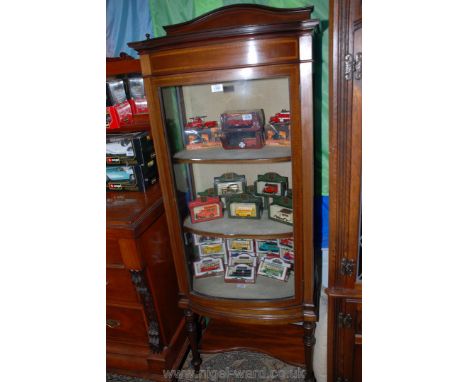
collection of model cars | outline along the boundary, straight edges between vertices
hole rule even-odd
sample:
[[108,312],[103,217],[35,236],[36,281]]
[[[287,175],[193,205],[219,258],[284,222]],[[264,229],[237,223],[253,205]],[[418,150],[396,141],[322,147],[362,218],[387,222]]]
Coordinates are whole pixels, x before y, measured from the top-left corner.
[[207,116],[198,116],[190,117],[185,126],[184,132],[186,148],[191,149],[214,147],[222,146],[225,150],[244,149],[258,149],[263,147],[266,143],[270,144],[285,145],[290,144],[290,112],[286,110],[277,113],[266,122],[263,109],[254,109],[250,110],[244,110],[226,111],[220,115],[220,125],[218,121],[210,120],[205,120]]
[[157,170],[154,147],[150,134],[147,132],[134,132],[130,133],[118,133],[106,135],[106,181],[107,189],[113,191],[145,191],[150,185],[155,183],[157,179]]
[[148,107],[144,89],[143,79],[141,74],[130,74],[125,76],[121,76],[114,78],[108,78],[106,82],[106,129],[116,129],[131,125],[134,119],[133,115],[148,114]]
[[288,186],[288,178],[272,172],[261,175],[258,175],[256,180],[252,186],[247,186],[246,177],[235,173],[227,173],[214,178],[214,187],[198,193],[199,197],[189,203],[191,222],[198,223],[223,218],[226,210],[228,218],[239,219],[260,219],[264,209],[268,209],[268,218],[283,224],[293,225],[292,193]]
[[294,242],[293,238],[270,239],[266,240],[242,238],[232,238],[226,239],[219,237],[210,237],[192,234],[192,246],[196,260],[193,264],[195,278],[203,278],[223,275],[225,283],[256,283],[256,275],[287,282],[289,274],[294,266]]

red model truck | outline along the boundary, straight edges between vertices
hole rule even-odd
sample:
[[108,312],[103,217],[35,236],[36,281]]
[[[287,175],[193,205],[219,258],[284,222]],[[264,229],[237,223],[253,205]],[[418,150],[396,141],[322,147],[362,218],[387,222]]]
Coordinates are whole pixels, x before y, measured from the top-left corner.
[[196,129],[213,128],[218,127],[218,122],[216,121],[204,121],[204,118],[206,118],[206,116],[196,116],[194,117],[188,118],[193,121],[187,123],[185,126],[186,129]]

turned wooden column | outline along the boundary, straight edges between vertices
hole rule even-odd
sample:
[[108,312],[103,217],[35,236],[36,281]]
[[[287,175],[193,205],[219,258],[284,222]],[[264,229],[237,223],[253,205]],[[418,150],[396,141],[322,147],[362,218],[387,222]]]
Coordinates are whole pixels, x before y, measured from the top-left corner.
[[185,309],[184,312],[186,324],[186,329],[189,340],[192,353],[192,358],[191,363],[196,373],[198,373],[200,369],[200,366],[202,362],[198,349],[198,335],[197,324],[194,313],[189,309]]
[[316,342],[315,336],[316,322],[309,322],[305,321],[303,324],[304,332],[304,341],[305,359],[306,369],[305,382],[316,382],[315,376],[313,370],[313,356],[314,346]]

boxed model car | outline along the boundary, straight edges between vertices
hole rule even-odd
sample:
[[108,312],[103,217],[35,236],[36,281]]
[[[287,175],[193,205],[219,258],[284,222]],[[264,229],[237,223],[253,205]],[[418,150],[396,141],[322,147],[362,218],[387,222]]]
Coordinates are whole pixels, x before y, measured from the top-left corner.
[[245,252],[230,252],[229,255],[229,265],[232,266],[241,264],[245,264],[255,268],[257,264],[257,257],[251,253]]
[[255,251],[254,240],[252,239],[235,238],[231,239],[227,239],[227,246],[229,251],[238,251],[249,252],[253,252]]
[[221,200],[217,197],[208,197],[202,196],[193,201],[189,202],[189,206],[191,218],[192,223],[196,223],[208,221],[224,217],[223,216],[223,210]]
[[279,255],[279,250],[278,241],[277,239],[273,239],[263,240],[257,239],[256,242],[256,252],[258,253],[263,252],[267,252],[278,253]]
[[222,130],[221,141],[224,149],[257,149],[262,148],[265,144],[265,119],[263,109],[257,109],[253,110],[226,111],[221,116],[221,122]]
[[133,114],[144,114],[148,113],[148,109],[147,100],[145,96],[143,77],[139,74],[130,74],[126,80],[128,91],[129,97],[129,101]]
[[227,266],[224,279],[226,283],[255,283],[255,267],[252,267],[246,264],[240,264],[232,266]]
[[289,225],[293,225],[293,217],[292,198],[288,196],[282,197],[274,197],[272,202],[269,206],[269,218],[276,221]]
[[235,194],[240,194],[246,192],[247,186],[246,179],[245,175],[239,175],[235,173],[226,173],[214,179],[214,187],[216,191],[217,195],[223,196]]
[[107,98],[106,115],[106,128],[111,129],[115,129],[124,126],[131,125],[133,121],[133,116],[131,106],[127,99],[123,80],[119,79],[110,79],[106,81],[106,94]]
[[288,177],[282,176],[277,173],[270,172],[265,174],[257,176],[257,179],[254,183],[254,187],[256,195],[269,196],[282,196],[286,194],[288,187]]
[[224,273],[224,265],[222,259],[218,258],[206,257],[200,260],[193,263],[194,269],[194,276],[197,278],[220,275]]
[[261,217],[263,201],[262,202],[262,197],[258,197],[247,193],[236,195],[234,194],[227,197],[226,200],[228,215],[230,218],[253,219],[260,219]]
[[258,275],[259,275],[284,281],[287,281],[288,275],[288,271],[291,265],[280,258],[276,258],[272,259],[264,259],[260,264],[258,271]]
[[110,165],[117,164],[138,164],[142,165],[154,160],[156,156],[151,135],[147,132],[135,132],[129,133],[106,134],[106,164]]
[[152,166],[132,165],[128,165],[106,166],[106,185],[108,190],[115,191],[145,191],[149,186],[157,181],[157,170],[153,160]]

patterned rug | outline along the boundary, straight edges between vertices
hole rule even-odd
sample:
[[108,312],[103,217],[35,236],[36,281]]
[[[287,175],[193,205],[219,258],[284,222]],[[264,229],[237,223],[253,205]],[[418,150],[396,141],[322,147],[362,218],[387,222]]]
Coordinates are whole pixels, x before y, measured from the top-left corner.
[[[191,354],[190,352],[178,376],[180,382],[201,381],[199,382],[224,381],[234,382],[249,381],[303,381],[304,377],[304,369],[289,365],[267,355],[253,352],[241,351],[232,351],[234,352],[221,353],[210,355],[206,354],[202,355],[203,361],[199,375],[195,375],[190,363],[191,359]],[[107,382],[148,382],[150,381],[143,379],[107,373]]]

